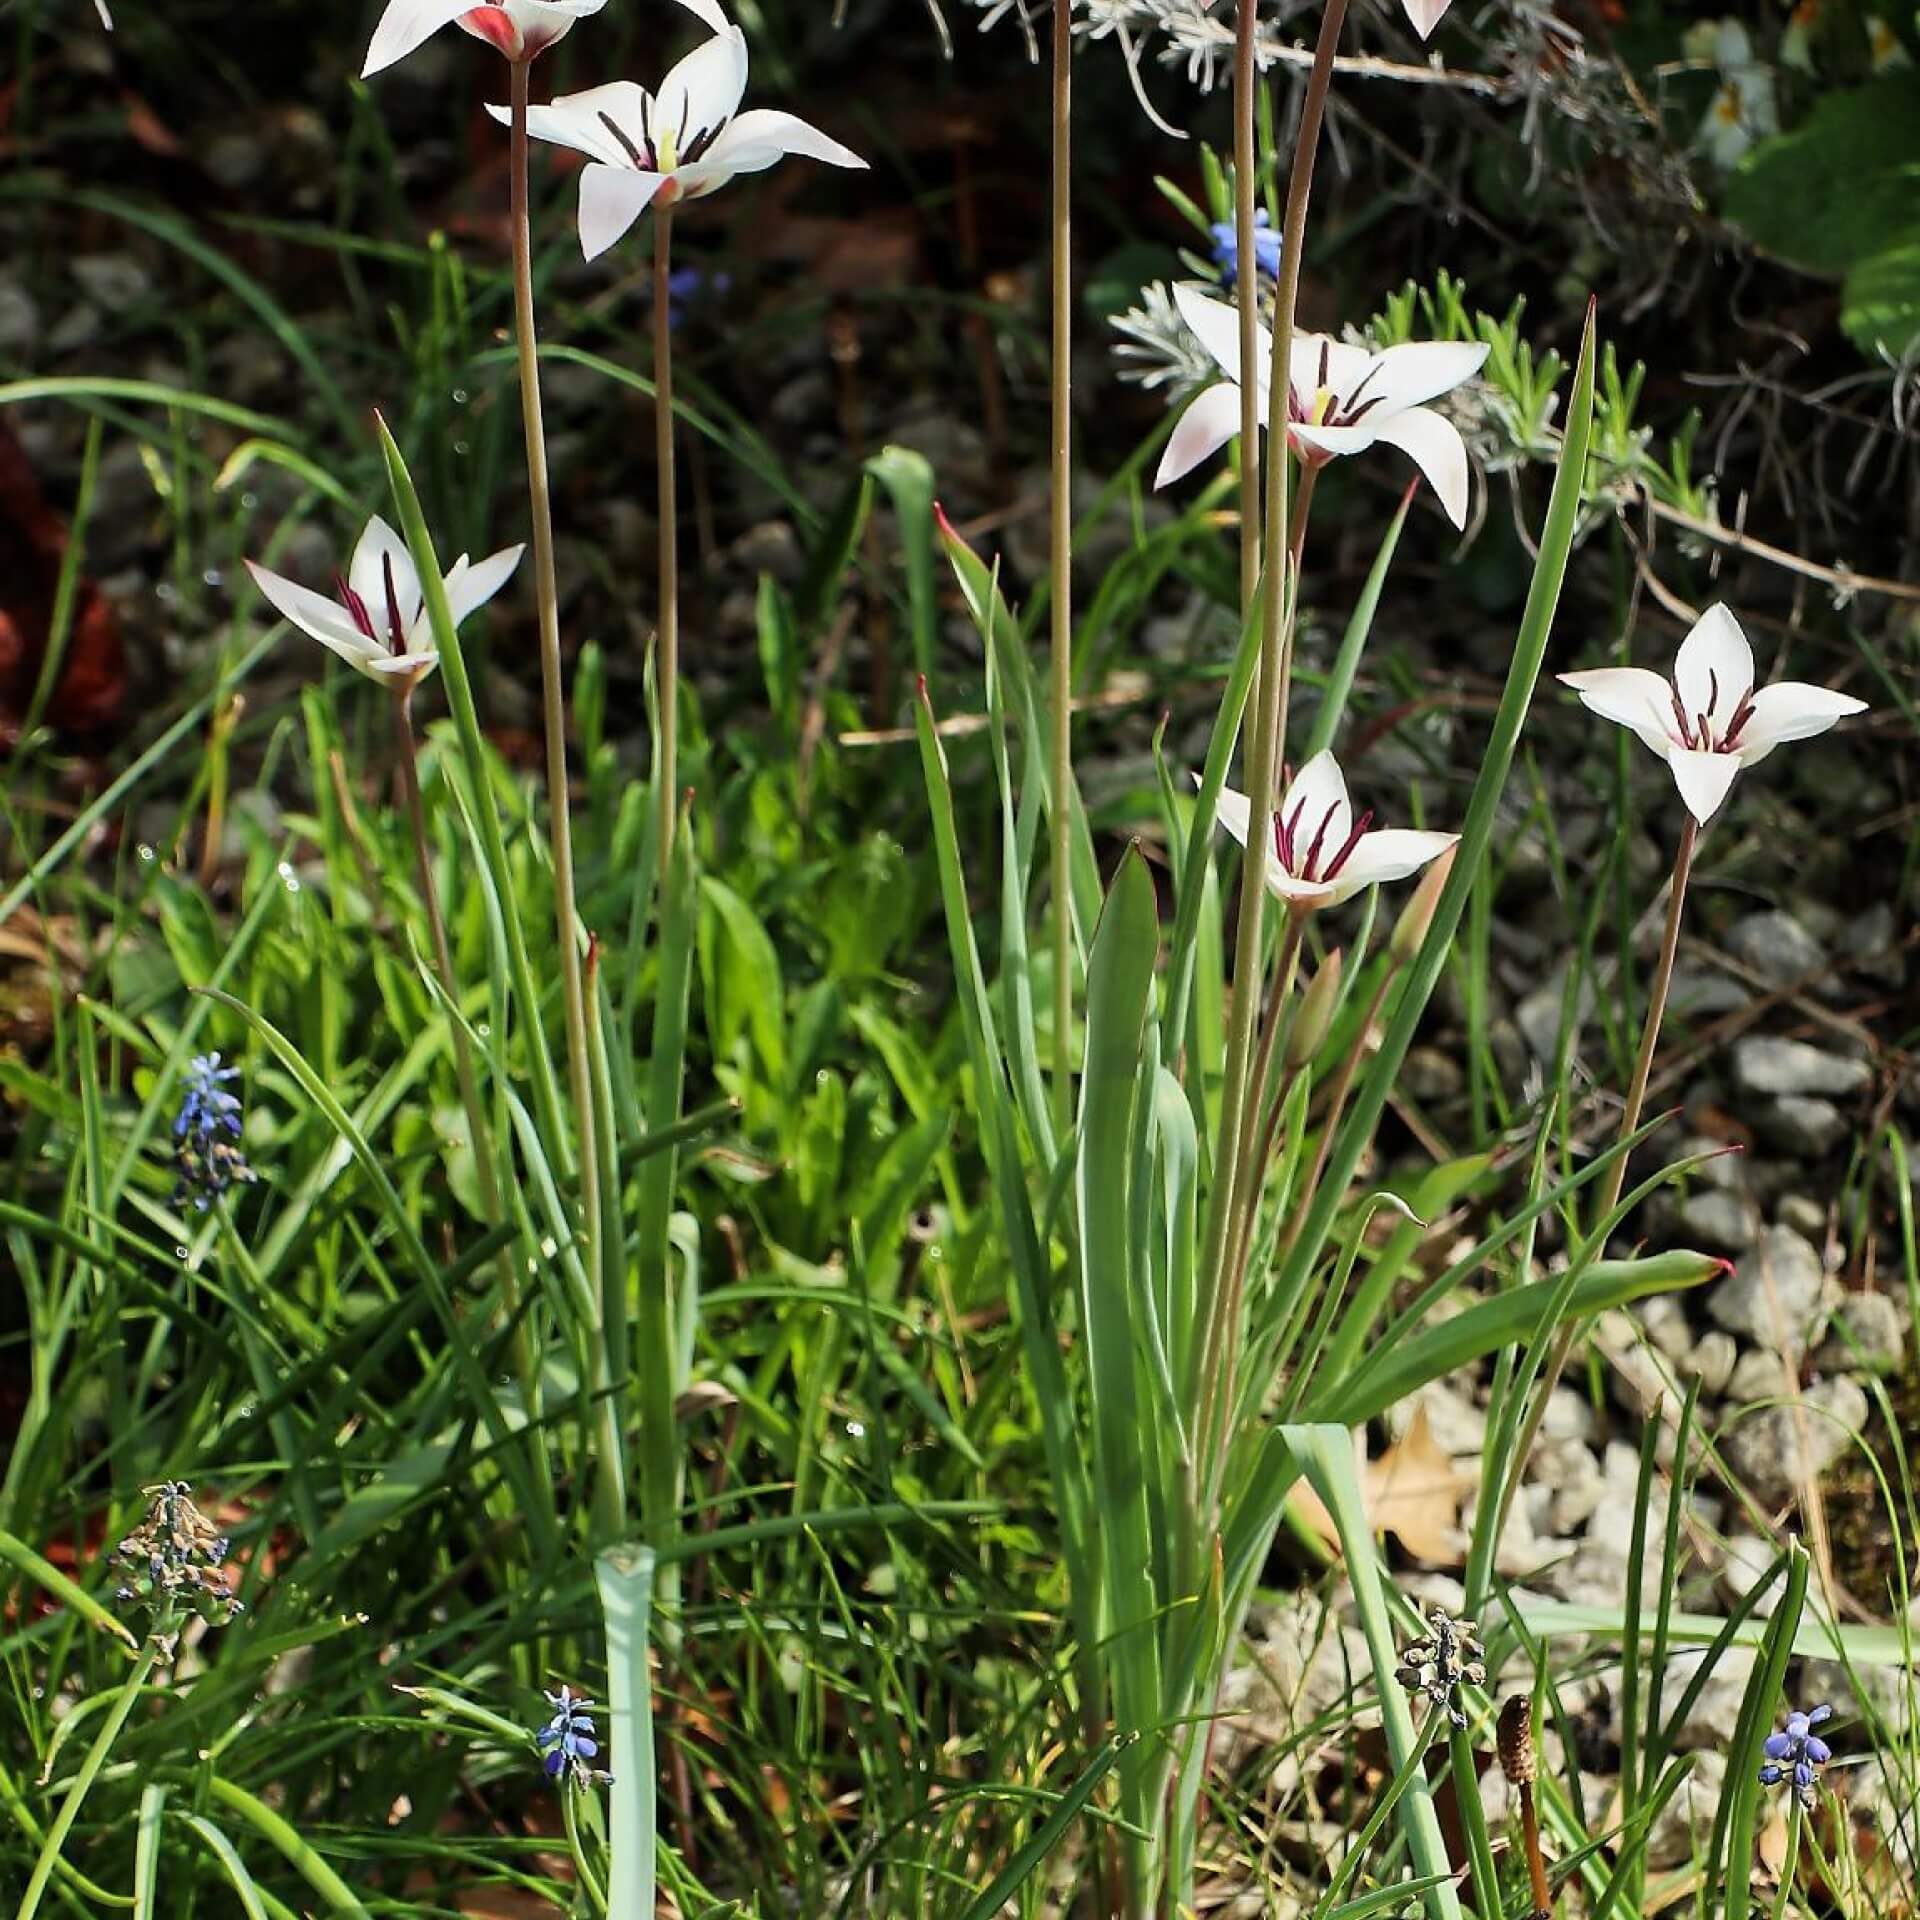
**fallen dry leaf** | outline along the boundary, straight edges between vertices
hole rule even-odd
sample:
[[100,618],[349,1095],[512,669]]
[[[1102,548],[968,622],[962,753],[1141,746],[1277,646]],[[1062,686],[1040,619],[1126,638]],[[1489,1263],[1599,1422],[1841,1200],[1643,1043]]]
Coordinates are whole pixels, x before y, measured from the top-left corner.
[[[1424,1406],[1418,1406],[1404,1435],[1364,1467],[1360,1478],[1371,1530],[1376,1533],[1393,1532],[1412,1555],[1436,1567],[1461,1565],[1465,1542],[1459,1524],[1462,1501],[1471,1482],[1433,1438]],[[1331,1546],[1339,1547],[1338,1532],[1331,1516],[1310,1488],[1302,1486],[1293,1497],[1294,1510]]]

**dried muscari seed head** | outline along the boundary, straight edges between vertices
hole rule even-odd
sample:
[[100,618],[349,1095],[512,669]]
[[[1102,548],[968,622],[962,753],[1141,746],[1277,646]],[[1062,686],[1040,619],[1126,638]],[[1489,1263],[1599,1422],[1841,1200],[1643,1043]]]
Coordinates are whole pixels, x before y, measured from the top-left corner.
[[167,1481],[143,1490],[149,1504],[142,1522],[120,1541],[112,1556],[128,1576],[115,1595],[121,1602],[145,1604],[156,1616],[175,1616],[188,1609],[215,1625],[225,1624],[242,1610],[223,1569],[230,1542],[195,1504],[187,1481]]
[[1408,1692],[1423,1694],[1459,1729],[1468,1726],[1468,1718],[1455,1699],[1461,1685],[1481,1686],[1485,1681],[1484,1649],[1479,1641],[1476,1621],[1454,1617],[1430,1602],[1425,1617],[1428,1632],[1403,1650],[1395,1678]]
[[1497,1755],[1503,1773],[1514,1787],[1533,1785],[1537,1776],[1537,1760],[1531,1725],[1531,1701],[1525,1694],[1509,1696],[1502,1707],[1497,1724]]

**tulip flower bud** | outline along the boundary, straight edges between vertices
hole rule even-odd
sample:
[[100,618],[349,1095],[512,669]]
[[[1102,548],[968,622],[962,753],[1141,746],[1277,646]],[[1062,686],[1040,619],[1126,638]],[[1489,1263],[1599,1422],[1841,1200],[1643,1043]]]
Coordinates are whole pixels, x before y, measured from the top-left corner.
[[1428,866],[1411,898],[1396,921],[1390,944],[1391,959],[1397,967],[1411,962],[1424,942],[1454,862],[1455,848],[1449,847]]
[[1340,996],[1343,966],[1342,951],[1337,948],[1328,955],[1305,992],[1288,1032],[1284,1062],[1289,1072],[1297,1071],[1309,1064],[1325,1042]]

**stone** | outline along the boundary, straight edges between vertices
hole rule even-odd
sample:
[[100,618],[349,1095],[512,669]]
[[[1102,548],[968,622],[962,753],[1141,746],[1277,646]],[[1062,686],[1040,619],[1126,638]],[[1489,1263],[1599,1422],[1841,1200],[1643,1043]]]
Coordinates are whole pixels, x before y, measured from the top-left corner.
[[207,142],[202,155],[202,162],[210,176],[219,184],[231,190],[237,190],[251,184],[263,171],[267,156],[264,143],[249,133],[236,129],[220,134]]
[[1674,1382],[1672,1364],[1648,1347],[1638,1345],[1616,1356],[1613,1361],[1616,1397],[1635,1419],[1642,1421],[1652,1418],[1663,1406],[1677,1414],[1680,1396]]
[[1694,1753],[1689,1773],[1657,1814],[1649,1830],[1645,1856],[1648,1866],[1662,1870],[1675,1868],[1706,1852],[1725,1784],[1727,1765],[1725,1754],[1708,1749]]
[[87,298],[106,313],[120,314],[144,300],[152,289],[151,277],[138,260],[126,253],[104,253],[78,256],[70,262],[70,270]]
[[1465,1393],[1443,1381],[1434,1381],[1421,1388],[1418,1394],[1391,1407],[1386,1414],[1387,1427],[1397,1440],[1408,1428],[1417,1409],[1425,1409],[1430,1437],[1441,1450],[1452,1456],[1480,1456],[1485,1446],[1486,1416]]
[[1702,1335],[1696,1343],[1688,1360],[1688,1370],[1699,1378],[1702,1396],[1716,1399],[1723,1393],[1732,1377],[1739,1355],[1733,1336],[1715,1328]]
[[1795,1391],[1796,1381],[1777,1354],[1771,1351],[1750,1349],[1740,1355],[1730,1374],[1724,1397],[1738,1406],[1779,1397]]
[[1781,1226],[1789,1228],[1811,1241],[1817,1241],[1825,1235],[1828,1222],[1827,1209],[1819,1202],[1803,1194],[1790,1192],[1781,1196],[1775,1208],[1775,1218]]
[[1829,1283],[1819,1252],[1793,1229],[1775,1225],[1767,1229],[1753,1248],[1742,1257],[1734,1273],[1711,1287],[1706,1302],[1709,1315],[1718,1326],[1768,1348],[1782,1350],[1796,1357],[1811,1347],[1824,1317]]
[[[1729,1538],[1726,1542],[1718,1578],[1720,1588],[1729,1604],[1737,1605],[1758,1585],[1772,1567],[1776,1554],[1770,1543],[1755,1534],[1743,1533]],[[1778,1582],[1758,1603],[1757,1610],[1762,1617],[1770,1616],[1777,1606],[1780,1595]]]
[[[1562,962],[1547,981],[1527,994],[1515,1009],[1514,1019],[1534,1057],[1544,1062],[1552,1060],[1557,1046],[1566,996],[1565,985],[1566,966]],[[1576,1031],[1591,1016],[1596,1000],[1596,993],[1590,972],[1582,975],[1574,1017]]]
[[1679,1298],[1673,1295],[1655,1295],[1640,1303],[1637,1314],[1652,1345],[1670,1360],[1678,1361],[1684,1358],[1693,1345],[1693,1335],[1684,1306]]
[[1872,1082],[1873,1070],[1866,1061],[1828,1052],[1802,1041],[1765,1036],[1746,1036],[1733,1049],[1733,1075],[1740,1089],[1749,1094],[1780,1096],[1843,1096],[1861,1091]]
[[1697,1021],[1744,1009],[1752,999],[1750,989],[1718,968],[1691,966],[1683,963],[1675,967],[1669,989],[1668,1011],[1677,1016]]
[[791,585],[800,578],[805,569],[805,557],[792,525],[786,520],[774,519],[760,522],[750,527],[733,542],[729,552],[734,563],[754,578],[767,574],[783,585]]
[[1561,1439],[1536,1446],[1531,1471],[1549,1496],[1545,1523],[1554,1535],[1565,1539],[1590,1520],[1604,1496],[1605,1480],[1592,1450],[1579,1439]]
[[1826,1372],[1861,1372],[1881,1375],[1895,1371],[1903,1358],[1908,1314],[1889,1296],[1877,1293],[1847,1293],[1830,1323],[1828,1336],[1814,1354],[1814,1366]]
[[1853,1379],[1843,1376],[1815,1383],[1792,1403],[1772,1407],[1741,1420],[1722,1440],[1723,1456],[1762,1500],[1783,1499],[1819,1476],[1839,1458],[1867,1421],[1869,1405],[1865,1392]]
[[1858,971],[1880,985],[1897,988],[1905,984],[1907,962],[1899,941],[1897,921],[1891,903],[1882,900],[1846,918],[1838,934],[1838,947]]
[[[1675,1751],[1725,1747],[1731,1740],[1756,1666],[1756,1653],[1752,1650],[1731,1645],[1714,1661],[1687,1716],[1673,1738]],[[1669,1652],[1663,1686],[1663,1700],[1676,1704],[1708,1662],[1713,1649],[1702,1645]]]
[[1849,1709],[1851,1702],[1862,1717],[1882,1723],[1866,1729],[1870,1745],[1882,1745],[1884,1735],[1903,1736],[1913,1722],[1914,1690],[1911,1675],[1898,1667],[1856,1662],[1851,1679],[1845,1665],[1837,1660],[1810,1659],[1805,1663],[1796,1697],[1813,1704],[1830,1702],[1843,1717],[1856,1717]]
[[1827,965],[1827,953],[1821,944],[1793,914],[1778,909],[1747,915],[1728,928],[1723,943],[1727,951],[1770,985],[1785,986],[1815,973]]
[[1540,1430],[1547,1439],[1575,1439],[1589,1443],[1596,1433],[1596,1420],[1593,1406],[1587,1398],[1566,1384],[1556,1386],[1549,1399]]
[[57,355],[73,353],[90,346],[99,336],[102,324],[99,309],[89,302],[83,301],[77,303],[56,323],[48,337],[47,344],[51,352]]
[[1678,1224],[1681,1237],[1691,1246],[1707,1252],[1737,1254],[1748,1250],[1758,1237],[1759,1225],[1753,1203],[1744,1195],[1717,1189],[1690,1194],[1679,1210]]
[[31,294],[23,284],[9,277],[0,277],[0,355],[25,358],[35,345],[40,329],[39,309]]
[[1465,1071],[1451,1053],[1437,1047],[1423,1046],[1410,1050],[1398,1077],[1398,1083],[1414,1099],[1425,1104],[1443,1104],[1460,1096],[1466,1087]]
[[1852,1126],[1832,1101],[1815,1095],[1786,1095],[1759,1106],[1751,1115],[1756,1128],[1768,1144],[1781,1152],[1809,1159],[1821,1159],[1849,1136]]

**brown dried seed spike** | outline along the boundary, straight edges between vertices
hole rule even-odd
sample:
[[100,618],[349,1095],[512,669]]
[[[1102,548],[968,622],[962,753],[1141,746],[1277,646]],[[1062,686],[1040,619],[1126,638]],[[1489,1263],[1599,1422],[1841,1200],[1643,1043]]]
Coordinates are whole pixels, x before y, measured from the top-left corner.
[[1497,1748],[1499,1763],[1508,1780],[1515,1786],[1530,1786],[1536,1778],[1537,1766],[1531,1727],[1531,1704],[1527,1695],[1509,1696],[1501,1709],[1497,1730]]

